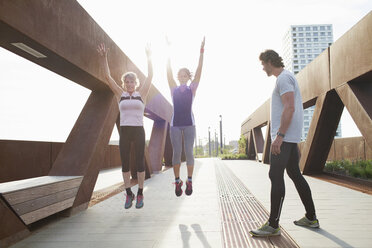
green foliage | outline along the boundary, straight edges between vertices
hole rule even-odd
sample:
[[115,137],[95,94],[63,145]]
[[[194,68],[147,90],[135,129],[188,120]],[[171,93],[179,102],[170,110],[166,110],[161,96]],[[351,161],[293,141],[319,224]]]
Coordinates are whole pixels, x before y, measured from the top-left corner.
[[372,160],[362,160],[352,161],[346,160],[343,160],[339,161],[335,161],[327,162],[324,169],[326,172],[330,172],[342,174],[360,178],[367,179],[372,179]]
[[246,152],[247,141],[245,137],[242,135],[241,134],[239,141],[238,140],[239,148],[239,153],[241,154],[245,154]]
[[222,160],[244,160],[248,159],[248,156],[245,154],[223,154],[221,157]]

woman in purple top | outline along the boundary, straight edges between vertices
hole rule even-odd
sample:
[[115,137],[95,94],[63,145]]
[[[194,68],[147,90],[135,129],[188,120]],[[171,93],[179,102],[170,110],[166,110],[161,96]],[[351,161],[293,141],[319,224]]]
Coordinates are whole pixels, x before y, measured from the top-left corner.
[[[183,135],[185,149],[188,178],[186,182],[186,188],[185,192],[187,196],[192,194],[192,177],[194,166],[193,146],[195,137],[195,123],[192,111],[192,105],[200,79],[202,70],[205,39],[204,38],[201,44],[199,62],[193,81],[190,71],[186,68],[182,68],[178,71],[177,78],[180,83],[179,87],[173,77],[170,60],[168,57],[167,70],[167,77],[173,102],[173,113],[170,131],[170,136],[173,149],[173,156],[172,161],[175,178],[175,186],[176,184],[175,192],[176,196],[181,196],[183,192],[182,188],[183,182],[179,177],[180,173],[180,169],[182,148],[182,137]],[[191,81],[191,85],[187,85],[189,81]]]

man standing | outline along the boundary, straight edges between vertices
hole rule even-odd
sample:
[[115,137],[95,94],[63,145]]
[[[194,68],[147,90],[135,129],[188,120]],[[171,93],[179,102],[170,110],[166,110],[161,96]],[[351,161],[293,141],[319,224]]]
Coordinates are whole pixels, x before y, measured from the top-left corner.
[[305,216],[299,220],[293,223],[297,225],[318,228],[319,222],[316,217],[315,210],[310,188],[299,169],[299,153],[297,143],[301,142],[301,136],[303,125],[303,109],[302,100],[297,80],[292,73],[284,69],[284,65],[280,56],[274,50],[266,50],[258,56],[267,75],[277,77],[276,84],[272,94],[271,103],[271,135],[272,143],[271,147],[269,176],[271,181],[271,207],[269,220],[259,228],[250,232],[254,236],[261,236],[265,237],[270,236],[280,235],[279,220],[285,194],[284,171],[286,168],[287,173],[294,183],[306,211]]

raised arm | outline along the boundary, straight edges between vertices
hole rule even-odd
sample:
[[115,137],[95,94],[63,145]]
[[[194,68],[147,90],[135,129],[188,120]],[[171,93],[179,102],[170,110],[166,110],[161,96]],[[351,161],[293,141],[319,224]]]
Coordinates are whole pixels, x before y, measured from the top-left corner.
[[[170,58],[170,54],[168,54],[167,67],[167,78],[170,90],[172,95],[173,89],[177,87],[177,84],[175,80],[174,79],[172,71]],[[168,49],[170,49],[170,43],[168,39],[169,38],[166,38]]]
[[153,76],[153,70],[152,61],[151,57],[152,53],[151,49],[149,45],[147,45],[146,50],[147,59],[148,65],[148,75],[144,83],[140,88],[139,91],[141,95],[143,100],[146,102],[147,97],[151,84]]
[[121,88],[111,76],[109,67],[108,62],[108,48],[107,50],[105,46],[103,43],[98,46],[97,50],[100,56],[100,63],[104,70],[106,82],[112,91],[115,95],[119,102],[122,93],[123,93],[124,90]]
[[195,73],[195,77],[194,78],[193,83],[199,83],[201,77],[203,62],[204,48],[205,42],[205,38],[204,36],[202,43],[201,42],[200,54],[199,61],[197,69]]

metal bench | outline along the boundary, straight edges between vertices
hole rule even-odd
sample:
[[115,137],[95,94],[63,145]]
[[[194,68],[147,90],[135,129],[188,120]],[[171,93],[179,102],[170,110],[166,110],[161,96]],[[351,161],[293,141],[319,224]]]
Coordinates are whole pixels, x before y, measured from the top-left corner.
[[42,176],[44,177],[39,177],[15,181],[3,183],[0,184],[0,195],[9,205],[12,209],[20,218],[23,222],[27,225],[66,209],[72,207],[80,185],[84,176]]

